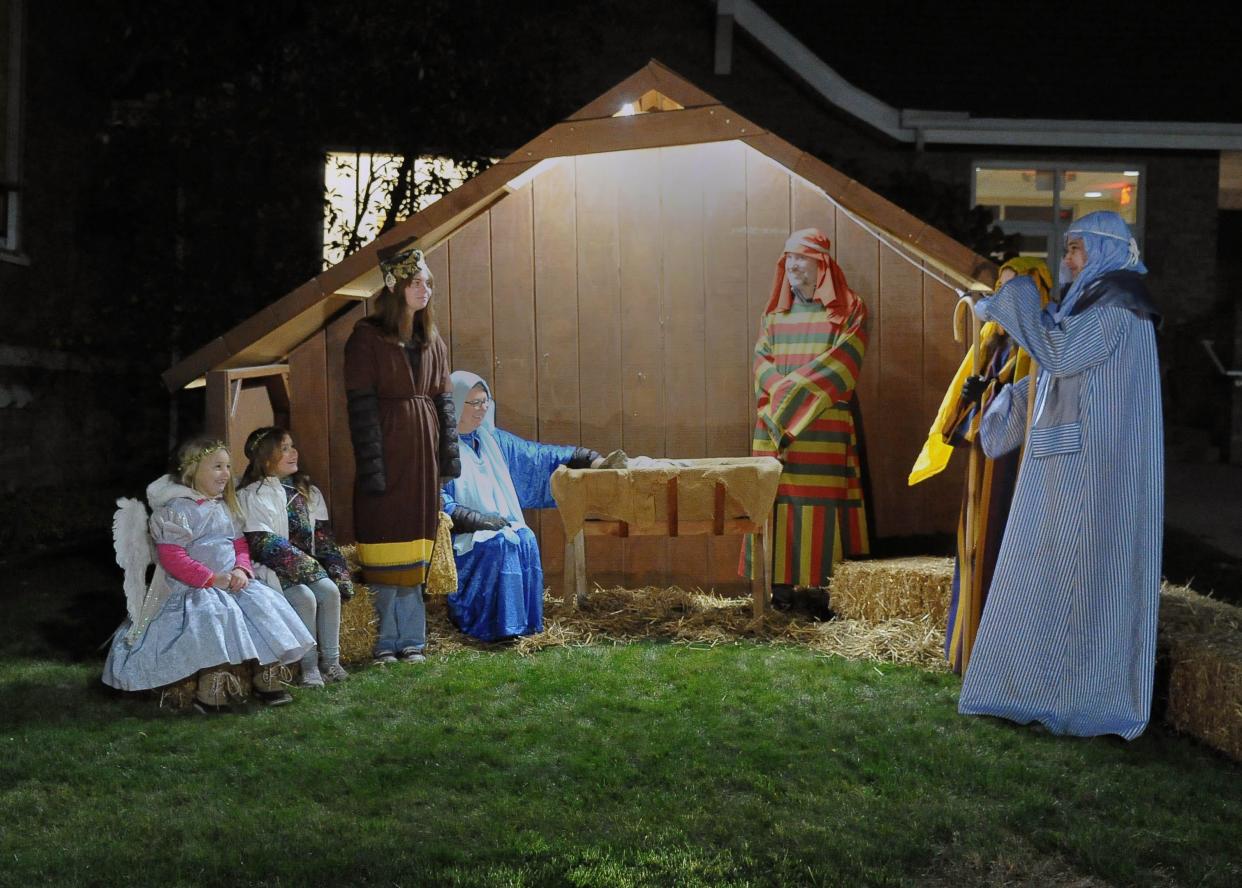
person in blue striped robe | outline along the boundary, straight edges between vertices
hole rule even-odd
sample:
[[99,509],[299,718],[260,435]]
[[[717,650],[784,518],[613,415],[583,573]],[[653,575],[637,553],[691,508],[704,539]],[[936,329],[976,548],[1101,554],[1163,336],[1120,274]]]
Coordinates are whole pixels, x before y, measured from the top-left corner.
[[[1142,733],[1150,717],[1160,577],[1164,496],[1162,410],[1154,328],[1159,319],[1142,278],[1146,271],[1127,225],[1115,212],[1096,212],[1070,223],[1062,272],[1069,283],[1060,303],[1041,309],[1039,294],[1031,279],[1022,275],[974,307],[980,319],[997,321],[1039,363],[1031,425],[1011,511],[973,655],[965,675],[958,708],[962,714],[999,716],[1022,724],[1038,721],[1053,733],[1086,736],[1114,734],[1130,740]],[[992,459],[1019,446],[1027,434],[1028,378],[1003,389],[983,417],[980,433],[985,452]]]

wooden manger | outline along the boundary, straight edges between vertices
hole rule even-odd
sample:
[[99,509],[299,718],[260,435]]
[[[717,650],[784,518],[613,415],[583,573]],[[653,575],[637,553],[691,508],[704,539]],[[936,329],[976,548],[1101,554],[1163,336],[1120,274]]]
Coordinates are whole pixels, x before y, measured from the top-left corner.
[[566,542],[564,585],[566,601],[581,604],[587,595],[586,546],[587,536],[679,538],[683,536],[757,534],[764,554],[762,582],[752,585],[754,616],[763,615],[771,595],[771,558],[770,517],[781,473],[781,464],[770,456],[652,461],[652,465],[623,469],[556,469],[550,484],[564,527]]

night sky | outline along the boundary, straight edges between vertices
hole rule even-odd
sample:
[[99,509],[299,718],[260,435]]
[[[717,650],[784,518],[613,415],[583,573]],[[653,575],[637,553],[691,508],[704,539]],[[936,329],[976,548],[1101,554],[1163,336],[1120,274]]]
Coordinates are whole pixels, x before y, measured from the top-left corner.
[[974,116],[1242,122],[1242,54],[1235,43],[1242,26],[1238,4],[1212,3],[1156,4],[997,2],[962,0],[932,4],[877,0],[811,4],[796,0],[757,0],[758,5],[803,41],[842,76],[897,108],[969,112]]

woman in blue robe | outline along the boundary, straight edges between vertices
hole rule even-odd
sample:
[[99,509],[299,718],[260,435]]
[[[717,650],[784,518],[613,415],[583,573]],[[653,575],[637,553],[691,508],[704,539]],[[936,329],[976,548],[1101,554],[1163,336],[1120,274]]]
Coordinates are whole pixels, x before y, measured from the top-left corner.
[[555,507],[548,482],[554,470],[563,464],[575,469],[596,467],[603,461],[599,453],[585,448],[543,444],[529,441],[495,427],[495,406],[488,384],[478,375],[460,370],[452,373],[453,395],[457,410],[462,474],[442,489],[443,510],[453,519],[454,549],[459,582],[457,592],[447,597],[449,615],[460,631],[486,642],[542,632],[543,626],[543,575],[536,537],[524,521],[522,509]]
[[[1072,280],[1060,304],[1041,309],[1039,294],[1031,278],[1018,277],[975,306],[982,320],[996,320],[1039,364],[1033,417],[992,584],[959,700],[959,712],[997,716],[1020,723],[1041,722],[1051,733],[1084,736],[1115,734],[1130,740],[1142,733],[1150,716],[1159,593],[1163,508],[1163,442],[1159,373],[1153,322],[1158,319],[1142,278],[1146,271],[1125,222],[1114,212],[1096,212],[1071,223],[1066,236],[1065,276]],[[1025,435],[1029,377],[1002,389],[983,417],[979,436],[990,459],[1018,447]]]

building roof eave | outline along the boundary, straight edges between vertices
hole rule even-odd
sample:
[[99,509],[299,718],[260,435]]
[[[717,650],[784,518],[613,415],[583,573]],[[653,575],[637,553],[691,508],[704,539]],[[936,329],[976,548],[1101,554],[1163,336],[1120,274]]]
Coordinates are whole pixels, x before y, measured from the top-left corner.
[[897,141],[916,144],[961,144],[1045,147],[1217,151],[1242,149],[1242,124],[1177,122],[995,118],[975,118],[966,113],[898,109],[849,82],[751,0],[714,0],[719,10],[726,7],[734,22],[830,103]]

